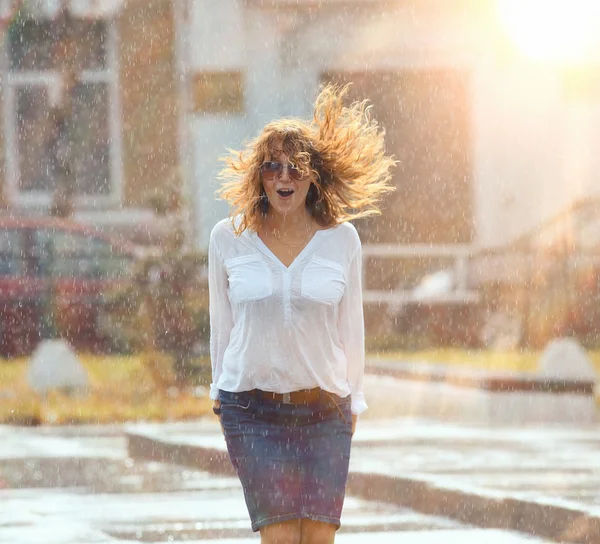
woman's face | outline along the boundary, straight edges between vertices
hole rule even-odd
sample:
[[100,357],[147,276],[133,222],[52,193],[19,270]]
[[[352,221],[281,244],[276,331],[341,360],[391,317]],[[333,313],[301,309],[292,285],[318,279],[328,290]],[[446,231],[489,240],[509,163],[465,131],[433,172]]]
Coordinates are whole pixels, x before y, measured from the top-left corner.
[[275,151],[272,156],[267,157],[261,168],[261,177],[263,186],[272,210],[281,216],[286,217],[300,213],[305,213],[305,205],[307,194],[312,180],[310,175],[304,175],[290,164],[288,156],[282,151]]

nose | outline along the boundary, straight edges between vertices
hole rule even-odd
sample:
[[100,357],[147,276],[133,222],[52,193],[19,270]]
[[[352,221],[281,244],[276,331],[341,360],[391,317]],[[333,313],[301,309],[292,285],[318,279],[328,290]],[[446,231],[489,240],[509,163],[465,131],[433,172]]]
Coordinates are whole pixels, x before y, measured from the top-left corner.
[[284,164],[282,170],[280,177],[280,180],[283,181],[290,181],[289,171],[290,165],[288,164]]

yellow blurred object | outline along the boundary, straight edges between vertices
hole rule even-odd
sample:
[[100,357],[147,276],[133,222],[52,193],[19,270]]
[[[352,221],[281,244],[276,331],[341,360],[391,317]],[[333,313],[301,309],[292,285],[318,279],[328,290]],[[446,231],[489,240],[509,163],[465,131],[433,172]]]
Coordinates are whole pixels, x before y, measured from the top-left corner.
[[207,396],[195,396],[193,392],[168,386],[170,363],[161,353],[148,352],[136,357],[121,356],[117,357],[81,356],[80,360],[89,372],[90,380],[90,392],[85,396],[72,396],[59,391],[50,392],[44,399],[39,398],[26,384],[27,361],[0,361],[0,424],[6,423],[20,425],[103,424],[133,421],[173,421],[198,418],[210,413],[212,402]]

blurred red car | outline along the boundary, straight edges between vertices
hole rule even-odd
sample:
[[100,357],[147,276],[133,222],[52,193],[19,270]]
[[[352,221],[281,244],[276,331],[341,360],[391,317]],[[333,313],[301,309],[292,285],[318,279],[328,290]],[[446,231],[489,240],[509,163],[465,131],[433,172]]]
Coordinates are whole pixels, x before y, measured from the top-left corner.
[[0,356],[11,357],[30,354],[41,338],[56,335],[67,339],[78,349],[100,351],[107,345],[107,339],[102,337],[97,326],[97,321],[104,294],[113,286],[129,278],[136,258],[136,248],[128,243],[113,239],[92,228],[71,221],[52,218],[26,218],[0,217]]

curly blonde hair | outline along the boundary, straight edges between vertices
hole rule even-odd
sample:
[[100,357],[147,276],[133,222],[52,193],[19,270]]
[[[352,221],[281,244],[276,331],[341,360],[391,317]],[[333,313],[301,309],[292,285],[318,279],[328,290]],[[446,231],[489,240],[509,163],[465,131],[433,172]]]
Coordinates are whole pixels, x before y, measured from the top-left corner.
[[384,131],[371,116],[371,107],[367,100],[344,106],[343,102],[350,85],[341,86],[327,85],[322,88],[316,100],[312,123],[290,117],[268,123],[259,136],[253,140],[241,151],[229,150],[229,156],[221,158],[227,165],[218,176],[224,182],[217,195],[230,204],[230,218],[239,218],[233,224],[237,235],[248,229],[257,231],[267,215],[269,206],[261,181],[260,168],[263,162],[283,151],[297,168],[313,179],[306,200],[306,207],[320,226],[329,227],[352,219],[379,214],[378,202],[383,195],[392,191],[390,170],[396,161],[385,153]]

